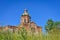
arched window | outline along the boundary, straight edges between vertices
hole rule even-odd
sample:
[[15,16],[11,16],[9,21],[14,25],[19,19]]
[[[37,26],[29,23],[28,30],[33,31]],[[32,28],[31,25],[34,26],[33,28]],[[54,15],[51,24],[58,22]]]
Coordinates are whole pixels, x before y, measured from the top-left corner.
[[26,23],[26,19],[24,19],[24,23]]

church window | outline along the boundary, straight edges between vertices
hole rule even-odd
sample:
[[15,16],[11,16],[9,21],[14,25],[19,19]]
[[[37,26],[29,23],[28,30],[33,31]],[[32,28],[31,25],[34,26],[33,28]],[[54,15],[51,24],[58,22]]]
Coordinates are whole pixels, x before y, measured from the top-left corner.
[[26,19],[24,19],[25,24],[26,23]]

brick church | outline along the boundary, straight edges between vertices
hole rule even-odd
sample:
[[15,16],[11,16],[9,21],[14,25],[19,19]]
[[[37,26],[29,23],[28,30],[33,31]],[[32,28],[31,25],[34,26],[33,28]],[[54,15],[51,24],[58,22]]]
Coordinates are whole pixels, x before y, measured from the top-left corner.
[[31,18],[29,14],[27,9],[26,8],[21,16],[21,22],[19,26],[13,26],[9,25],[4,27],[0,27],[0,30],[15,30],[13,29],[20,30],[23,26],[27,31],[30,30],[34,30],[36,32],[41,32],[42,30],[42,28],[41,27],[36,25],[37,24],[33,22],[32,23]]

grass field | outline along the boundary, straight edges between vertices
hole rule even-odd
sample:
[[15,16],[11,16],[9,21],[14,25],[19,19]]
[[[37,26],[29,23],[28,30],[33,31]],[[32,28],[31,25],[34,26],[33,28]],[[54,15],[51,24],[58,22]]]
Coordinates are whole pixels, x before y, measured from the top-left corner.
[[25,31],[14,32],[6,31],[0,31],[0,40],[60,40],[60,34],[58,33],[47,33],[49,34],[40,33],[36,34],[32,32],[31,34],[30,34]]

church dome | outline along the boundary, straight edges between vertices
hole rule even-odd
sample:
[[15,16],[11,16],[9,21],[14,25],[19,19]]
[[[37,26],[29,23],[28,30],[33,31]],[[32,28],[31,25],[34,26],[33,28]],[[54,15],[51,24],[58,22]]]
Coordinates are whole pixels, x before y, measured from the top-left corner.
[[29,16],[28,11],[29,10],[25,9],[23,15],[25,15]]

